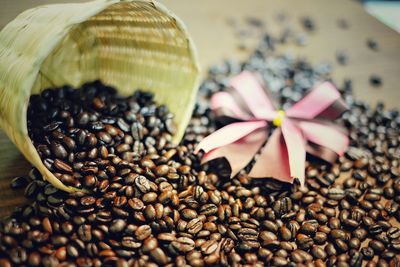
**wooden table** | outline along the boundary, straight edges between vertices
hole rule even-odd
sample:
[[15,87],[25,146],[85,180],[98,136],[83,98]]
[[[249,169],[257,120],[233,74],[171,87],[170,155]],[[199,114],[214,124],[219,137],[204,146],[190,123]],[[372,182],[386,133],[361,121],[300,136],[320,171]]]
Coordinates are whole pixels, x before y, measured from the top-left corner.
[[[340,83],[347,77],[351,77],[354,85],[355,96],[371,104],[382,101],[390,108],[399,107],[400,95],[400,35],[387,27],[366,13],[357,2],[349,0],[304,0],[300,1],[284,0],[277,1],[273,0],[207,0],[195,1],[173,0],[162,1],[185,22],[196,43],[204,72],[212,64],[218,63],[227,58],[245,59],[256,43],[251,41],[247,50],[238,49],[238,42],[233,29],[228,22],[236,21],[240,22],[249,17],[257,17],[266,23],[266,29],[272,33],[283,29],[276,19],[278,14],[287,14],[287,19],[285,23],[293,28],[301,29],[299,21],[302,16],[311,16],[316,23],[316,32],[309,35],[307,46],[302,47],[292,44],[282,47],[283,52],[289,52],[295,55],[304,57],[315,63],[323,61],[333,62],[335,80]],[[14,191],[9,188],[9,183],[12,178],[18,175],[25,175],[30,169],[29,164],[10,142],[3,132],[0,132],[0,217],[9,214],[12,208],[25,202],[21,191]],[[45,3],[66,2],[62,0],[1,0],[0,5],[0,28],[25,9]],[[338,49],[349,53],[349,60],[348,65],[339,67],[335,62],[335,53]],[[377,74],[383,78],[383,85],[378,88],[371,87],[369,83],[370,74]],[[379,51],[373,51],[367,48],[366,41],[369,37],[379,42]],[[338,28],[337,20],[341,18],[347,20],[350,26],[347,30]]]

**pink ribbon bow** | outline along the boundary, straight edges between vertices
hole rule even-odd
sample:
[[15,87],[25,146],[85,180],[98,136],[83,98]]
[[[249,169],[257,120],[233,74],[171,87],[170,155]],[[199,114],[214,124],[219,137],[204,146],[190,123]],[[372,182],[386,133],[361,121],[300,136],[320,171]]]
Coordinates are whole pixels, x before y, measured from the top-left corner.
[[[246,167],[264,143],[268,139],[250,172],[249,176],[255,178],[274,178],[286,182],[293,182],[294,178],[298,178],[301,184],[304,184],[306,152],[332,163],[347,150],[349,142],[345,129],[331,122],[343,113],[347,108],[333,84],[325,82],[315,87],[301,100],[285,111],[275,109],[267,93],[252,73],[245,71],[231,79],[229,91],[219,92],[213,95],[211,101],[211,108],[225,118],[235,119],[240,121],[229,124],[211,134],[202,140],[196,149],[196,153],[201,150],[205,152],[202,163],[225,156],[231,167],[231,177],[235,176],[240,170]],[[272,122],[277,127],[269,138],[267,128],[267,121]]]

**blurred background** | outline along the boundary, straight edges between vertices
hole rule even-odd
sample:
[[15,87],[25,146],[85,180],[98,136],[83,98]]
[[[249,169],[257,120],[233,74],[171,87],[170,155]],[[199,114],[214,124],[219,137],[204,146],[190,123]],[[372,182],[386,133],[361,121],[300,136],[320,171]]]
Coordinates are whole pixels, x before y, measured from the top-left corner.
[[362,2],[368,12],[381,21],[398,32],[400,32],[400,0],[363,0]]
[[[204,73],[211,66],[229,58],[240,60],[246,59],[256,47],[264,33],[287,35],[293,40],[280,47],[282,52],[305,58],[312,63],[328,62],[334,67],[341,66],[334,71],[334,78],[341,81],[351,76],[355,90],[355,95],[362,97],[367,101],[371,103],[384,100],[388,106],[398,106],[399,95],[395,89],[399,83],[398,76],[400,72],[400,1],[360,0],[303,0],[299,1],[285,0],[217,0],[188,1],[182,0],[159,0],[164,4],[184,21],[197,46]],[[0,0],[0,28],[24,10],[39,5],[51,3],[76,2],[88,2],[84,0]],[[381,85],[378,89],[370,83],[371,75],[378,76]],[[245,27],[246,23],[257,24],[261,27],[249,29]],[[312,23],[310,31],[304,21]],[[342,57],[346,64],[338,61],[338,57]]]
[[[390,27],[400,32],[400,0],[357,0],[365,7],[366,11]],[[23,10],[27,7],[35,5],[39,5],[44,3],[67,2],[85,2],[85,0],[73,0],[69,1],[63,0],[0,0],[0,19],[1,25],[10,20],[18,13]],[[231,1],[235,3],[235,0]]]

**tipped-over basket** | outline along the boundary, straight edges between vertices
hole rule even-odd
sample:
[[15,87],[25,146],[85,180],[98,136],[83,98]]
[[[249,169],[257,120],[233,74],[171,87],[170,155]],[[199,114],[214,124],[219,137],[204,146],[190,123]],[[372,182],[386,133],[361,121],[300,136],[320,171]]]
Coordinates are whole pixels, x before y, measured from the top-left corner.
[[183,23],[158,2],[141,0],[97,0],[88,3],[47,5],[25,11],[3,29],[0,33],[0,125],[9,137],[23,154],[41,173],[45,178],[55,186],[66,191],[74,191],[73,187],[66,186],[51,173],[43,164],[28,135],[27,124],[27,111],[30,95],[39,93],[46,88],[68,85],[78,87],[86,82],[100,79],[103,83],[115,86],[121,95],[128,95],[138,88],[144,90],[154,92],[156,101],[167,106],[175,116],[177,127],[177,133],[174,137],[175,143],[180,141],[192,113],[199,80],[199,69],[195,49]]

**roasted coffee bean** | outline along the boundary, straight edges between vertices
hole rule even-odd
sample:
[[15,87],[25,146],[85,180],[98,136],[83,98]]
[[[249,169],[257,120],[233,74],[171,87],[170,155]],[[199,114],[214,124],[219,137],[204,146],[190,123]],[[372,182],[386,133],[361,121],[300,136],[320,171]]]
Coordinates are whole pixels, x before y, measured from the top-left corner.
[[187,224],[186,228],[188,232],[188,233],[192,234],[196,234],[197,233],[201,230],[202,230],[203,226],[203,222],[198,218],[193,218],[195,219],[190,220]]
[[157,239],[153,237],[150,237],[145,240],[144,240],[143,244],[143,248],[142,248],[144,252],[148,252],[158,247],[158,241]]
[[272,262],[273,266],[287,266],[288,262],[285,258],[276,256],[272,258]]
[[202,206],[201,205],[199,212],[200,210],[200,214],[203,215],[208,216],[216,214],[218,210],[218,207],[214,204],[207,204]]
[[339,239],[344,241],[347,240],[347,235],[345,231],[343,230],[338,229],[334,229],[329,233],[331,234],[329,234],[332,239]]
[[296,236],[300,228],[300,226],[298,222],[293,220],[291,220],[287,225],[287,227],[291,232],[292,237]]
[[382,83],[382,78],[379,76],[375,74],[374,74],[370,76],[369,81],[371,85],[377,87],[381,85]]
[[157,238],[159,241],[169,243],[175,240],[176,238],[177,237],[173,234],[169,233],[162,233],[158,234]]
[[343,189],[339,188],[330,188],[328,192],[328,197],[331,199],[336,200],[340,200],[344,198],[345,197],[345,193]]
[[[39,252],[31,252],[28,257],[28,264],[32,266],[40,266],[41,262],[41,256]],[[0,265],[5,267],[6,266],[11,266],[11,262],[10,265],[6,265],[5,263],[0,263]]]
[[146,193],[150,191],[150,186],[149,181],[146,177],[142,176],[137,176],[135,180],[135,184],[136,188],[142,192],[142,193]]
[[400,229],[397,227],[392,227],[387,230],[387,236],[391,239],[396,239],[400,238]]
[[147,238],[151,235],[152,231],[150,227],[151,226],[145,225],[141,225],[143,226],[138,227],[136,231],[135,232],[135,238],[138,240],[143,240]]
[[369,243],[369,247],[370,247],[376,252],[374,253],[379,253],[383,251],[385,248],[384,244],[381,242],[377,240],[371,240]]
[[[142,197],[143,202],[147,204],[150,203],[154,203],[156,200],[158,196],[155,192],[151,192],[144,194]],[[163,202],[165,201],[160,201]]]
[[198,215],[196,211],[191,209],[184,209],[183,211],[182,209],[181,215],[184,219],[189,220],[196,218]]
[[399,206],[399,204],[393,201],[388,201],[387,203],[386,201],[385,208],[384,206],[386,212],[390,215],[394,215],[399,209],[400,204]]
[[292,252],[290,257],[293,262],[298,263],[302,263],[306,260],[305,259],[303,255],[299,250],[294,250],[296,251]]
[[97,185],[98,181],[96,176],[90,175],[86,176],[85,177],[83,183],[85,187],[90,188],[90,189]]
[[348,227],[349,228],[357,228],[355,227],[359,226],[359,221],[352,219],[347,219],[343,220],[343,225]]
[[274,234],[274,233],[267,231],[261,231],[259,235],[259,236],[264,242],[265,243],[266,243],[277,240],[278,239],[277,235]]
[[162,266],[166,265],[168,262],[168,258],[165,254],[163,250],[160,248],[155,248],[149,252],[153,260],[158,264]]
[[276,223],[272,221],[268,220],[266,220],[262,222],[262,226],[268,231],[275,233],[279,232],[278,231],[278,227]]
[[147,220],[152,221],[156,218],[156,211],[153,205],[149,205],[144,209],[143,214],[146,218]]
[[362,221],[365,226],[369,227],[375,224],[375,222],[371,217],[367,216],[366,216],[362,218]]
[[312,221],[307,221],[303,222],[302,226],[300,228],[300,232],[304,233],[305,234],[312,235],[316,232],[319,225],[317,221],[315,220],[310,220]]
[[327,256],[327,255],[323,248],[318,246],[313,246],[311,250],[311,252],[314,257],[318,259],[322,259],[324,260]]
[[67,249],[67,253],[69,257],[75,258],[79,256],[79,252],[77,248],[73,245],[71,244],[69,245],[68,245],[66,249]]
[[349,263],[354,266],[362,266],[363,256],[359,251],[352,250],[349,252],[350,260],[349,258]]
[[331,229],[339,229],[341,225],[340,220],[334,217],[333,217],[329,219],[328,224]]
[[114,233],[118,233],[123,231],[126,226],[126,224],[125,220],[121,219],[117,219],[115,220],[111,223],[110,228],[109,227],[110,232]]
[[384,190],[384,195],[387,199],[391,199],[395,196],[395,192],[393,188],[391,187],[385,187]]
[[208,240],[202,244],[200,248],[203,254],[208,255],[212,254],[213,253],[217,250],[218,246],[218,242],[215,240]]
[[315,244],[321,245],[325,243],[327,240],[327,234],[323,232],[316,232],[314,237],[313,239]]
[[399,239],[395,239],[390,242],[390,247],[394,249],[395,251],[399,252],[400,250],[400,241]]
[[10,184],[10,187],[13,189],[25,188],[30,182],[31,180],[27,177],[22,176],[18,176],[18,177],[13,178]]
[[95,204],[96,200],[94,197],[90,196],[85,196],[80,199],[80,205],[83,206],[91,206]]
[[368,228],[369,233],[373,235],[376,235],[382,233],[382,230],[383,232],[382,226],[381,226],[378,224],[373,224],[375,225],[370,225]]
[[128,205],[134,210],[139,211],[143,209],[144,208],[144,204],[141,199],[136,198],[132,198],[134,199],[129,199],[128,201]]
[[161,203],[165,203],[163,204],[170,202],[172,199],[173,195],[171,191],[165,190],[167,191],[163,191],[158,197],[158,199]]
[[250,228],[242,228],[238,230],[238,234],[237,235],[240,240],[245,241],[256,241],[258,240],[258,236],[259,234],[257,230]]
[[292,233],[290,229],[285,226],[283,226],[279,228],[279,232],[282,239],[288,241],[292,239]]
[[281,216],[284,214],[289,212],[292,208],[292,201],[290,198],[286,197],[285,197],[281,199],[276,201],[273,205],[273,209],[275,213],[279,216]]
[[361,241],[365,239],[368,233],[367,230],[366,230],[362,228],[358,228],[352,232],[353,237],[360,239]]
[[53,154],[58,158],[63,159],[67,157],[68,156],[68,152],[66,150],[63,145],[57,142],[51,142],[50,147]]
[[329,243],[325,246],[325,250],[328,256],[333,256],[337,254],[337,251],[333,243]]
[[195,245],[194,241],[190,238],[186,237],[180,237],[175,240],[171,242],[172,247],[176,249],[178,251],[185,253],[190,251],[194,249]]
[[33,181],[26,187],[25,191],[25,195],[27,198],[31,198],[37,195],[39,191],[41,186],[43,186],[43,181]]
[[349,241],[349,247],[352,249],[359,249],[361,244],[360,240],[357,238],[351,238]]
[[374,250],[370,247],[363,247],[361,250],[362,253],[366,259],[372,259],[374,256]]
[[347,242],[341,239],[336,239],[333,241],[338,251],[339,250],[341,252],[346,252],[348,250],[348,246]]
[[305,250],[309,249],[313,246],[313,242],[314,243],[312,238],[306,235],[302,234],[298,234],[296,237],[297,241],[296,241],[298,245],[299,248]]
[[346,53],[343,51],[337,51],[336,54],[336,59],[338,63],[342,65],[346,65],[348,61],[348,57]]

